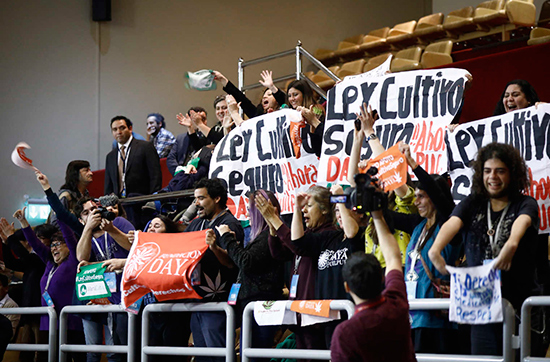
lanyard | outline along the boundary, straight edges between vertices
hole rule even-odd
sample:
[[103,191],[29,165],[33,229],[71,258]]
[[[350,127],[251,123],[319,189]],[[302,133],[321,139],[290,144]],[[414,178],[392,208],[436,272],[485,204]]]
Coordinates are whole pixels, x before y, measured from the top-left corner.
[[[210,227],[215,220],[223,215],[227,212],[227,209],[225,210],[219,214],[214,218],[212,220],[208,221],[208,228],[210,228]],[[199,230],[204,230],[205,222],[206,224],[207,220],[203,220],[203,221],[201,225],[201,229]]]
[[53,276],[57,271],[59,267],[57,265],[51,269],[48,276],[47,282],[45,287],[44,292],[47,292],[48,289],[51,281],[53,277]]
[[104,235],[105,253],[104,253],[99,244],[99,243],[95,237],[91,237],[94,242],[97,248],[103,259],[101,260],[105,260],[110,259],[110,254],[108,246],[107,237],[107,232],[105,232]]
[[358,313],[366,309],[372,308],[377,306],[380,305],[386,301],[386,297],[382,296],[380,298],[372,302],[363,304],[359,306],[356,307],[355,313]]
[[488,200],[487,211],[487,219],[488,229],[487,234],[489,237],[490,244],[493,255],[494,258],[497,255],[496,250],[497,244],[501,231],[502,223],[505,218],[510,205],[510,201],[503,210],[499,218],[498,223],[495,231],[493,223],[491,219],[491,204]]
[[406,280],[411,281],[416,278],[412,278],[416,274],[414,270],[415,268],[416,262],[420,259],[420,255],[421,251],[420,249],[421,245],[425,244],[425,239],[427,236],[428,229],[427,231],[426,225],[424,225],[421,234],[413,252],[410,257],[411,259],[411,263],[407,276]]
[[298,269],[302,256],[300,256],[296,255],[295,258],[294,273],[292,274],[296,275],[298,271]]
[[129,144],[127,148],[125,151],[125,155],[124,158],[120,150],[120,146],[118,149],[118,153],[122,162],[122,178],[121,176],[122,183],[121,188],[122,188],[121,192],[121,196],[126,197],[126,190],[125,179],[127,164],[129,156],[130,150],[130,146]]

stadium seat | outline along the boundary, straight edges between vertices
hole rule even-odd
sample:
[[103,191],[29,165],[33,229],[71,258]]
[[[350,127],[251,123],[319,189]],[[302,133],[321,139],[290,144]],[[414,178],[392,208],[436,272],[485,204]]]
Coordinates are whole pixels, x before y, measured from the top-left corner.
[[473,19],[478,26],[478,30],[486,30],[488,31],[491,27],[495,27],[509,22],[505,7],[505,0],[490,0],[479,4],[476,8]]
[[369,61],[365,64],[363,68],[363,72],[366,72],[371,70],[379,66],[385,62],[392,53],[388,52],[369,59]]
[[[405,44],[409,44],[412,40],[412,34],[416,27],[417,21],[413,20],[408,22],[395,25],[389,32],[386,40],[387,44],[391,45],[392,47],[397,49],[401,47]],[[416,41],[416,39],[413,40]]]
[[361,59],[343,64],[340,70],[336,73],[338,77],[342,79],[344,77],[350,75],[354,75],[362,73],[363,71],[364,65],[368,62],[364,59]]
[[428,45],[424,51],[421,58],[421,64],[422,68],[431,68],[449,64],[453,62],[451,55],[453,43],[451,40],[446,40],[444,41],[437,42]]
[[528,41],[528,45],[535,45],[550,42],[550,29],[546,28],[545,28],[536,27],[531,30],[530,34],[530,38]]
[[453,37],[458,37],[458,35],[464,33],[474,31],[477,27],[473,20],[474,9],[471,5],[457,10],[451,11],[446,17],[443,23],[443,27],[447,34]]
[[419,46],[415,46],[400,51],[396,53],[392,61],[391,66],[391,72],[397,72],[417,69],[421,69],[420,61],[422,53],[422,48]]
[[520,26],[534,26],[536,22],[536,8],[532,0],[509,0],[505,6],[506,13],[510,22],[511,23]]
[[418,39],[423,42],[429,42],[433,40],[445,37],[446,33],[444,29],[442,24],[444,19],[443,13],[437,13],[429,15],[420,18],[412,36]]
[[359,49],[364,55],[371,54],[376,54],[389,49],[389,47],[386,42],[386,39],[389,33],[390,29],[388,26],[383,28],[377,29],[370,32],[363,38],[363,42],[359,45]]

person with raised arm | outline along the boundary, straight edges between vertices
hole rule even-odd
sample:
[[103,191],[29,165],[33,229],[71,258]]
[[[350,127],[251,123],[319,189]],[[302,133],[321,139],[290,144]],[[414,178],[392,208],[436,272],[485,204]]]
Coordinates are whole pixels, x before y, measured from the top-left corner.
[[385,284],[384,289],[384,276],[380,263],[372,254],[366,254],[359,252],[352,254],[342,269],[345,288],[350,294],[356,304],[355,313],[351,319],[338,325],[332,337],[331,350],[331,361],[336,362],[349,362],[416,361],[414,350],[410,336],[409,310],[402,266],[401,252],[395,238],[390,231],[383,216],[381,210],[371,212],[378,237],[380,247],[386,263]]
[[[372,151],[371,158],[374,158],[386,151],[381,143],[374,130],[374,124],[377,118],[371,107],[364,102],[360,110],[356,115],[361,124],[361,129],[354,128],[354,138],[348,168],[348,181],[352,187],[356,187],[354,177],[360,171],[358,166],[360,162],[361,150],[364,139]],[[414,189],[406,183],[389,194],[388,201],[388,207],[390,210],[406,214],[416,214],[418,211],[415,205],[415,196]],[[375,227],[372,218],[369,219],[365,235],[365,252],[368,254],[373,254],[379,261],[382,267],[385,268],[386,264],[379,245]],[[405,265],[406,250],[410,240],[410,234],[400,230],[395,230],[394,235],[401,251],[403,265]]]
[[[501,270],[502,286],[502,297],[510,301],[519,314],[523,301],[534,291],[535,251],[539,219],[537,200],[522,193],[529,185],[527,166],[519,153],[513,146],[494,142],[487,145],[480,149],[473,166],[474,171],[471,194],[457,205],[450,218],[442,227],[433,245],[429,251],[429,257],[440,273],[447,274],[446,268],[447,262],[441,255],[442,251],[456,235],[462,232],[468,266],[479,266],[495,259],[494,267]],[[502,355],[502,323],[471,326],[471,352],[476,355]]]
[[[58,224],[61,231],[52,235],[50,247],[43,244],[36,236],[25,217],[24,209],[15,211],[14,216],[20,223],[26,239],[35,252],[46,265],[45,270],[40,282],[40,287],[42,295],[42,306],[49,306],[54,307],[58,315],[65,306],[72,304],[72,300],[75,288],[75,283],[78,261],[76,257],[76,249],[77,241],[73,232],[58,218]],[[69,344],[84,344],[85,340],[82,326],[81,319],[73,315],[69,315],[68,320],[68,326],[69,332],[67,335]],[[41,315],[40,330],[48,330],[49,326],[47,315]],[[86,361],[86,355],[79,353],[70,353],[70,357],[74,361]]]

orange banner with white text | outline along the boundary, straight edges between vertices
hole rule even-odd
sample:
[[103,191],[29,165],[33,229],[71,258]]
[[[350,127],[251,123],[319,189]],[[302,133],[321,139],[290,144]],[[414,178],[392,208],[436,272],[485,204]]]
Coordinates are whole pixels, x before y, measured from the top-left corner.
[[297,312],[299,313],[318,316],[323,317],[329,317],[330,313],[330,306],[331,300],[303,300],[299,301],[293,301],[291,305],[291,311]]
[[124,307],[131,305],[145,295],[152,291],[158,301],[162,301],[178,299],[200,299],[200,297],[194,290],[191,283],[191,274],[209,246],[205,242],[206,230],[193,232],[179,233],[154,233],[136,232],[135,239],[129,254],[122,278],[122,298]]

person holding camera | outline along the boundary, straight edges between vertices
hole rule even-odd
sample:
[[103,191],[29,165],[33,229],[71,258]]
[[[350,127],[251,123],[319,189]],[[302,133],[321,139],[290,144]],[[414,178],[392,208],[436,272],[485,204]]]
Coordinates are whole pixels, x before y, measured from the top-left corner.
[[[393,223],[398,229],[411,234],[411,239],[406,249],[405,278],[408,299],[435,298],[435,289],[432,281],[445,278],[433,265],[428,256],[428,252],[433,244],[441,226],[449,217],[454,208],[454,203],[448,182],[444,177],[436,174],[430,175],[412,158],[409,145],[404,143],[399,143],[399,149],[404,155],[418,180],[415,190],[416,199],[415,204],[418,209],[419,215],[387,211],[393,219]],[[430,311],[410,311],[415,353],[451,353],[453,349],[454,327],[447,318],[441,317]],[[446,246],[442,254],[447,263],[453,265],[458,256],[458,246],[461,240],[457,241]]]

